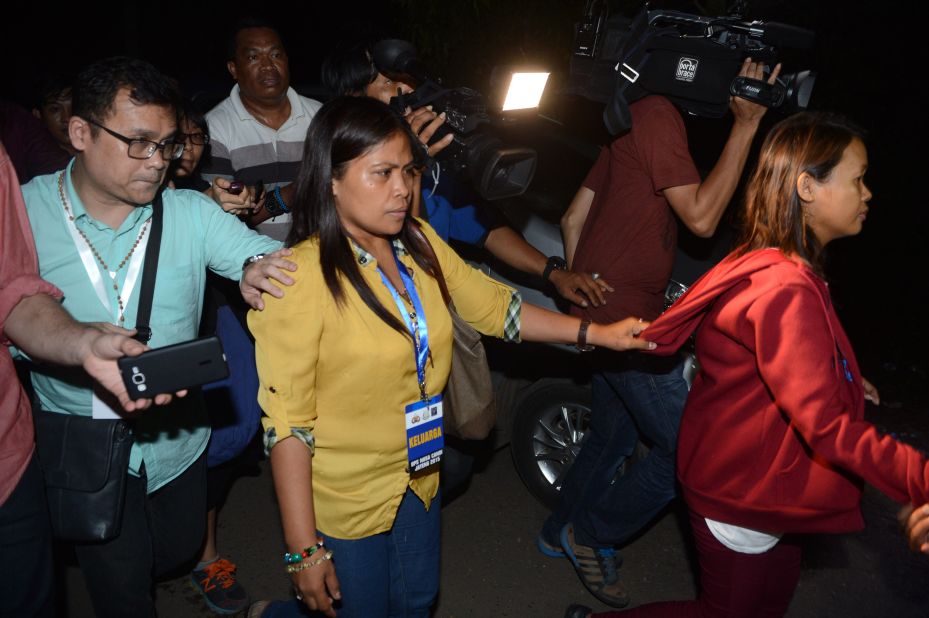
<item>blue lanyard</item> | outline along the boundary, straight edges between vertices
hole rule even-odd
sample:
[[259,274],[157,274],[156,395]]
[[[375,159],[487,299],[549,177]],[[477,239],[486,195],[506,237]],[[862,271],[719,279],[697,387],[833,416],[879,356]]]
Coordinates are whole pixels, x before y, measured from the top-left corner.
[[429,398],[426,392],[425,373],[425,368],[429,353],[428,333],[424,310],[412,279],[407,269],[398,258],[395,248],[391,246],[392,252],[402,281],[409,296],[413,309],[408,311],[398,292],[379,267],[378,271],[384,284],[390,292],[403,320],[413,339],[414,355],[421,398],[424,402]]

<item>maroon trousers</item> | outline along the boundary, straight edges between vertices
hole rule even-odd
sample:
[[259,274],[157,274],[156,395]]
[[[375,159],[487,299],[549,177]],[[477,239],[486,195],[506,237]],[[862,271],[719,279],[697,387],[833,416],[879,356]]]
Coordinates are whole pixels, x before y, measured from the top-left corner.
[[780,618],[786,613],[799,578],[801,553],[799,545],[788,536],[783,537],[773,549],[761,554],[742,554],[726,548],[710,532],[703,517],[691,511],[690,518],[697,548],[700,570],[700,593],[697,600],[691,601],[652,603],[628,610],[593,614],[594,618],[634,618],[657,617],[690,618]]

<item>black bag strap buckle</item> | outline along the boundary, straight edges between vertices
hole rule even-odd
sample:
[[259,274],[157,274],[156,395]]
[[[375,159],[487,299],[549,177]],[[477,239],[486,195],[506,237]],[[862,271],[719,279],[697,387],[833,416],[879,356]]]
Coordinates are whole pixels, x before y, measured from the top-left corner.
[[151,339],[152,335],[152,331],[150,327],[144,326],[137,326],[136,330],[137,330],[136,334],[132,338],[146,345]]

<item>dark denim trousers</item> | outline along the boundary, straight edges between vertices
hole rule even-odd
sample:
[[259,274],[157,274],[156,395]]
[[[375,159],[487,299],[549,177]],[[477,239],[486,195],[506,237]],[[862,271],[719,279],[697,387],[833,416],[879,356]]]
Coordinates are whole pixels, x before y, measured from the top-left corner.
[[101,543],[76,543],[74,548],[98,618],[152,617],[156,615],[153,593],[154,580],[188,563],[192,566],[203,541],[206,521],[206,452],[175,479],[151,494],[146,493],[146,477],[128,476],[122,524],[120,534],[112,540]]
[[10,496],[0,507],[0,616],[54,617],[53,592],[55,588],[53,578],[52,534],[42,474],[34,454],[22,477]]
[[[339,581],[342,601],[336,604],[338,618],[428,618],[438,592],[440,557],[440,494],[433,500],[427,512],[421,500],[408,488],[390,531],[354,540],[338,539],[322,533],[326,546],[333,551],[333,561]],[[262,618],[288,618],[314,615],[307,611],[302,602],[295,600],[273,603],[262,613]]]
[[[602,370],[593,375],[591,418],[584,443],[562,486],[558,505],[543,526],[544,539],[557,546],[561,528],[570,521],[575,527],[575,537],[579,543],[599,548],[625,544],[672,500],[676,491],[675,460],[678,430],[687,394],[687,384],[683,377],[683,363],[677,357],[670,359],[635,354],[626,356],[616,371]],[[632,454],[640,437],[651,447],[648,455],[621,475],[617,475],[626,459]]]

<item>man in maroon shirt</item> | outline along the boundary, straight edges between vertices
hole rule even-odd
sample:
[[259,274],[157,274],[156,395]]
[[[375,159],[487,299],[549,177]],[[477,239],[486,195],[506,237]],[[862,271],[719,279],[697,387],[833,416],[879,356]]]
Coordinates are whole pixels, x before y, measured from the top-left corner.
[[[678,110],[664,97],[649,96],[630,105],[632,129],[604,148],[562,220],[566,256],[570,269],[597,273],[616,290],[603,305],[585,308],[571,307],[574,313],[601,324],[636,315],[651,321],[661,313],[677,242],[677,218],[698,237],[711,237],[738,184],[753,139],[766,108],[735,97],[730,106],[735,118],[726,144],[714,168],[702,182],[689,153],[685,128]],[[547,519],[538,540],[539,550],[550,556],[566,555],[573,563],[583,583],[600,601],[623,608],[630,601],[618,576],[619,558],[614,548],[628,542],[675,497],[675,458],[677,433],[687,393],[681,360],[649,357],[635,353],[599,353],[594,359],[591,419],[583,445],[562,486],[557,507]],[[641,436],[651,447],[647,456],[618,479],[617,472],[633,451]],[[739,75],[762,79],[764,67],[746,58]],[[771,74],[772,81],[779,71],[779,66]]]
[[[111,327],[109,333],[90,325],[75,322],[60,305],[61,291],[38,277],[37,258],[20,188],[10,157],[0,143],[0,333],[0,449],[0,616],[54,616],[51,533],[42,478],[34,454],[34,436],[30,402],[18,380],[8,345],[14,343],[34,359],[57,364],[81,366],[103,386],[115,394],[128,412],[145,408],[151,403],[147,400],[131,401],[124,387],[115,360],[125,355],[137,355],[147,348],[124,335],[131,332]],[[171,397],[164,395],[156,399],[157,403],[167,403]]]

